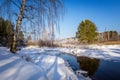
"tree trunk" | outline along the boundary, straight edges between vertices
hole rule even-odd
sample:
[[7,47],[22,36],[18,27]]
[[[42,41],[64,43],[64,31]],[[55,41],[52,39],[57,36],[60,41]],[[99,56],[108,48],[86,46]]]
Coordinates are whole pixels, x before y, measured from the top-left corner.
[[13,43],[11,45],[10,51],[14,53],[16,52],[17,42],[18,40],[19,42],[19,36],[20,30],[21,22],[23,18],[25,8],[26,2],[26,0],[23,0],[22,3],[20,10],[20,13],[17,20],[16,25],[16,29],[13,36]]

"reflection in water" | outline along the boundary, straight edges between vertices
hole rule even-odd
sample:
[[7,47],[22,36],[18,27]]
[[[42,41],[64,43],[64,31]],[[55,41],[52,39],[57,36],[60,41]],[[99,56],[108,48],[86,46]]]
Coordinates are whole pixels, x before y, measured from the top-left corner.
[[[120,69],[119,71],[120,67],[120,62],[107,61],[103,60],[93,59],[86,57],[76,57],[72,55],[66,53],[62,53],[62,51],[60,55],[57,56],[64,58],[63,59],[68,62],[70,67],[75,71],[82,69],[83,70],[88,71],[88,75],[94,80],[120,80],[120,75],[119,77],[120,73]],[[87,76],[85,75],[83,74],[83,76]]]
[[88,71],[88,75],[90,76],[94,75],[94,74],[98,68],[100,60],[96,59],[92,59],[87,57],[83,57],[79,56],[78,58],[77,56],[77,60],[80,65],[80,69],[87,71]]
[[72,55],[63,53],[60,55],[58,56],[61,57],[66,61],[68,62],[71,68],[75,71],[80,69],[79,63],[77,61],[76,57]]

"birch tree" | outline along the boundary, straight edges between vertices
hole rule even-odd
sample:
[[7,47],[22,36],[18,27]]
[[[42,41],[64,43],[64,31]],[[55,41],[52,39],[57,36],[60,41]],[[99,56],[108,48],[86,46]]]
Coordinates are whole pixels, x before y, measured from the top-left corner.
[[[9,18],[11,20],[16,24],[14,33],[13,34],[13,42],[11,46],[10,51],[14,53],[16,52],[16,49],[17,43],[16,43],[19,39],[19,34],[21,30],[21,28],[25,25],[22,25],[23,22],[27,22],[30,21],[30,23],[34,23],[34,26],[35,28],[48,26],[48,27],[50,30],[50,34],[51,36],[54,35],[54,29],[55,25],[59,30],[59,21],[64,11],[63,10],[63,1],[61,0],[1,0],[0,9],[0,11],[4,14],[0,14],[0,15],[6,17],[4,18]],[[39,24],[39,26],[35,26],[38,24]]]

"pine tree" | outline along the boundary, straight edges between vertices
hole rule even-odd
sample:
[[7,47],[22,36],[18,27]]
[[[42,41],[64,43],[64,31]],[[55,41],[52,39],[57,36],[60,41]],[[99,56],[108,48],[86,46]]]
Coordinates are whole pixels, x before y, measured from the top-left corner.
[[98,36],[97,29],[94,23],[89,20],[85,20],[83,21],[82,21],[78,27],[78,31],[76,33],[76,37],[78,38],[79,42],[85,44],[94,43],[97,39]]
[[12,41],[10,40],[12,40],[12,36],[11,36],[13,31],[13,27],[14,27],[10,21],[6,20],[5,20],[2,18],[0,18],[0,43],[3,47],[4,46],[10,47]]

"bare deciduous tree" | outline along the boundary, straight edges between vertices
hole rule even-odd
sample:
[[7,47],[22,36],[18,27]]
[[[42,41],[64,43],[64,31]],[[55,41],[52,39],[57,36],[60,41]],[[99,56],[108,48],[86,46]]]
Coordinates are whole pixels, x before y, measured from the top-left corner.
[[[21,29],[21,26],[25,26],[21,23],[25,22],[28,23],[34,23],[34,27],[38,29],[38,28],[48,26],[49,28],[50,33],[51,37],[51,39],[53,39],[54,31],[54,26],[58,26],[59,22],[59,20],[62,13],[63,15],[63,4],[62,0],[1,0],[0,10],[4,15],[1,14],[1,16],[4,16],[6,18],[10,18],[15,24],[16,22],[15,30],[13,38],[13,43],[12,43],[10,51],[15,53],[16,51],[16,45],[17,47],[16,41],[19,40],[19,33]],[[39,34],[39,31],[38,32]]]

